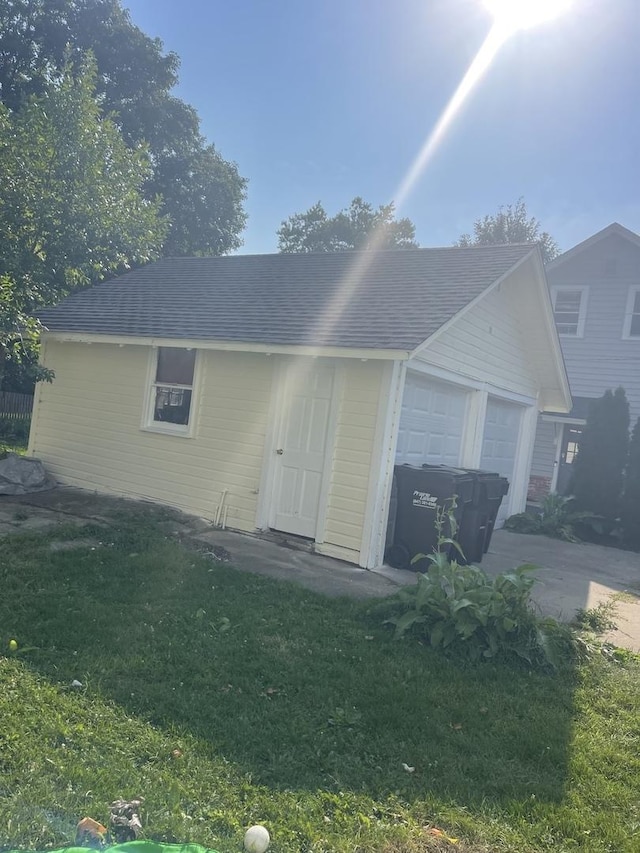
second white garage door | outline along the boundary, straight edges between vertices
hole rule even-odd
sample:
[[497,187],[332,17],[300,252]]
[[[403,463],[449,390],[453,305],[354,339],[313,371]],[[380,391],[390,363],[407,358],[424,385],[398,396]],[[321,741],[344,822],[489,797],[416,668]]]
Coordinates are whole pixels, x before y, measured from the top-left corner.
[[[485,470],[496,472],[506,477],[511,485],[513,479],[523,408],[517,405],[490,397],[488,401],[483,440],[482,453],[480,467]],[[497,526],[502,526],[509,513],[510,493],[503,500],[497,519]]]
[[420,465],[424,463],[458,465],[460,460],[460,451],[467,405],[467,392],[450,385],[434,381],[421,375],[408,372],[404,392],[396,458],[396,462]]

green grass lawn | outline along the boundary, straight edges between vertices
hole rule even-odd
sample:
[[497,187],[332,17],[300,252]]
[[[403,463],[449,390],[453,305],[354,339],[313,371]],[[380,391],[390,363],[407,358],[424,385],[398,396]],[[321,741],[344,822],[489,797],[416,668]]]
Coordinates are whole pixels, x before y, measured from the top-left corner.
[[[238,851],[245,826],[259,822],[270,828],[273,851],[380,851],[404,853],[436,849],[468,851],[639,851],[640,847],[640,669],[638,662],[612,663],[600,658],[554,677],[489,663],[475,666],[454,662],[410,641],[396,642],[373,614],[371,604],[329,600],[299,588],[218,565],[163,536],[152,512],[142,510],[117,519],[113,528],[62,528],[47,535],[16,535],[0,540],[0,699],[0,845],[39,848],[69,843],[77,820],[88,815],[105,822],[112,799],[145,796],[143,820],[147,837],[168,841],[195,841],[222,851]],[[461,841],[456,845],[435,841],[427,830],[435,825]],[[76,539],[86,544],[74,550],[59,545]],[[21,644],[17,655],[7,649],[12,636]]]

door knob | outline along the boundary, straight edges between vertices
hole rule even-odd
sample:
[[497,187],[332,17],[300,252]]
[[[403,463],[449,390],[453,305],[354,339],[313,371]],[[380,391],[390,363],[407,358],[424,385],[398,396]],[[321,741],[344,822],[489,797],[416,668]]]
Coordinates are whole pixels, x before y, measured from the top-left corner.
[[279,455],[283,455],[283,451],[284,452],[282,448],[280,448],[276,450],[276,453]]

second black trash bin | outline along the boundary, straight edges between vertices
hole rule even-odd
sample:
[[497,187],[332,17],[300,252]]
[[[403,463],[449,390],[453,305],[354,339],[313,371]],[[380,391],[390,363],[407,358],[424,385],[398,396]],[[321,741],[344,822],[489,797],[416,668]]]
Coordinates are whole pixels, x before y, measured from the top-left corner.
[[479,563],[488,550],[500,505],[509,488],[508,480],[497,473],[478,469],[460,469],[473,478],[474,483],[473,500],[465,505],[465,510],[460,520],[457,538],[464,555],[457,557],[459,563]]
[[[483,549],[483,554],[488,551],[498,513],[503,499],[507,495],[509,488],[509,483],[506,477],[480,470],[476,472],[482,491],[482,495],[481,499],[486,509],[487,518]],[[483,559],[481,554],[479,559]]]
[[[395,525],[385,556],[386,561],[397,568],[425,571],[428,566],[426,559],[411,564],[412,558],[418,554],[431,554],[437,545],[436,515],[438,506],[445,506],[453,495],[457,495],[457,506],[453,514],[459,526],[467,507],[473,501],[474,489],[474,476],[461,469],[427,465],[422,466],[400,465],[395,467],[396,508]],[[456,557],[455,549],[451,548],[450,557]]]

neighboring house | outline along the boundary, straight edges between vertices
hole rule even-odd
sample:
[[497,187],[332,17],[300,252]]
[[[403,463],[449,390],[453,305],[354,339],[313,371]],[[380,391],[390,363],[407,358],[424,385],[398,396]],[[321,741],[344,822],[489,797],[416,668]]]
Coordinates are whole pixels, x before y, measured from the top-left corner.
[[568,494],[572,465],[578,451],[591,400],[600,397],[607,389],[624,388],[629,399],[632,426],[640,415],[640,236],[618,224],[614,223],[555,259],[546,269],[555,316],[573,399],[573,410],[566,416],[549,413],[541,414],[537,430],[529,494],[531,500],[539,500],[551,491]]
[[568,412],[571,402],[540,253],[529,245],[353,253],[166,259],[75,295],[43,312],[42,362],[56,372],[53,384],[39,383],[28,452],[41,458],[60,482],[90,489],[160,501],[242,531],[273,529],[311,539],[317,551],[371,568],[382,563],[394,461],[448,463],[498,470],[511,480],[503,515],[524,509],[538,410]]

